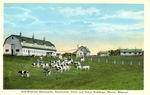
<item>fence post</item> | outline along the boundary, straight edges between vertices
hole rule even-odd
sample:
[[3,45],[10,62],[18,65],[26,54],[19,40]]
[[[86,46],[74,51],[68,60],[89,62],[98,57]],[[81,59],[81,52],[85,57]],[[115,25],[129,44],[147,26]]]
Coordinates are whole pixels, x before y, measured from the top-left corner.
[[106,60],[106,64],[108,62],[107,58]]
[[130,65],[132,65],[132,61],[131,60]]
[[139,65],[140,67],[140,63],[139,61]]
[[114,64],[116,64],[116,60],[114,60]]
[[99,57],[98,62],[100,62],[100,58]]
[[92,58],[91,56],[91,60],[92,62]]
[[122,61],[122,65],[124,65],[124,61]]

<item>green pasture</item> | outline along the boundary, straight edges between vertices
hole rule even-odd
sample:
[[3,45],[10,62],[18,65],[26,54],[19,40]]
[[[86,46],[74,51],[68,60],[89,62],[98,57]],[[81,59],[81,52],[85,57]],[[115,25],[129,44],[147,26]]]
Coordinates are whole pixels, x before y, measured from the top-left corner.
[[[99,57],[86,57],[84,62],[81,63],[82,66],[86,65],[90,65],[90,67],[91,67],[89,71],[85,70],[76,70],[75,66],[70,66],[70,70],[65,72],[60,73],[58,72],[54,69],[52,69],[52,72],[50,76],[46,76],[42,67],[40,68],[34,68],[31,64],[36,61],[39,57],[11,56],[4,56],[3,61],[4,59],[3,68],[3,89],[12,89],[10,90],[17,89],[31,89],[52,90],[143,90],[144,88],[144,65],[143,56],[119,56]],[[20,70],[27,70],[31,73],[29,78],[24,77],[23,79],[19,73],[17,72]],[[55,60],[57,59],[53,58],[44,57],[44,62],[48,62],[51,60]],[[78,61],[79,59],[78,57],[77,60],[74,56],[73,59]],[[116,62],[114,65],[114,60],[116,60]],[[122,64],[122,61],[124,61],[124,64]],[[132,66],[130,63],[132,60]]]

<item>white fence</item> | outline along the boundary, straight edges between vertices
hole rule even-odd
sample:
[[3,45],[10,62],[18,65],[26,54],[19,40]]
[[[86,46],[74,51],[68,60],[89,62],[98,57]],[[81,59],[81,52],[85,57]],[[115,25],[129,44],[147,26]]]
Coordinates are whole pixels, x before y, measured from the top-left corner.
[[110,60],[106,58],[107,59],[102,58],[104,59],[98,58],[92,58],[91,56],[90,61],[92,62],[96,61],[95,62],[97,61],[99,63],[107,63],[116,64],[129,65],[139,66],[143,66],[145,64],[141,61],[143,60],[140,61],[130,60],[121,60],[123,61],[119,60],[117,60],[113,59],[115,60]]

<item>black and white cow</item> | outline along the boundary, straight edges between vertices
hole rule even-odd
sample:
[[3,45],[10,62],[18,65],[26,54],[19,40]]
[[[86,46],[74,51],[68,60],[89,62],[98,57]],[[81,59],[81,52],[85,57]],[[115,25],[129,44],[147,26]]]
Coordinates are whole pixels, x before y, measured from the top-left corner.
[[47,76],[51,74],[51,69],[49,68],[44,68],[45,72]]
[[81,66],[81,63],[79,61],[75,61],[73,64],[76,66]]
[[85,58],[83,57],[79,60],[82,62],[86,61],[85,60]]
[[40,65],[39,63],[33,63],[31,64],[35,67],[38,67],[39,69]]
[[29,77],[30,75],[29,71],[18,71],[18,73],[20,73],[23,78],[26,74],[26,77]]

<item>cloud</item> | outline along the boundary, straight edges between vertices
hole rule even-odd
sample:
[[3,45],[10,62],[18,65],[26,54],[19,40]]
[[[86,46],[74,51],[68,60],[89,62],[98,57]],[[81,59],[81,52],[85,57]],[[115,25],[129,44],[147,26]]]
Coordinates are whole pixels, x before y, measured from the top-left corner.
[[140,23],[128,24],[122,25],[124,24],[117,24],[103,23],[93,23],[92,26],[93,24],[93,29],[97,31],[110,32],[123,31],[129,31],[127,32],[132,31],[143,29],[144,29],[144,25],[143,24],[145,23],[141,23],[140,21]]
[[32,8],[35,10],[44,10],[46,9],[40,6],[36,7]]
[[[27,20],[28,19],[32,19],[32,22],[27,24],[31,24],[40,23],[42,22],[36,17],[32,15],[30,15],[31,11],[31,10],[24,8],[20,7],[16,7],[14,6],[12,7],[8,8],[10,7],[5,7],[7,10],[6,11],[10,12],[11,11],[15,11],[15,14],[11,14],[7,13],[3,14],[5,15],[5,23],[10,22],[10,21],[16,23],[20,22],[21,20],[22,22]],[[17,11],[20,10],[20,12]],[[11,9],[9,10],[7,9]]]
[[10,21],[6,21],[3,23],[8,24],[12,26],[14,27],[18,26],[14,23]]
[[82,26],[82,25],[86,26],[87,25],[92,25],[92,23],[91,22],[87,22],[83,20],[71,20],[66,24],[75,25]]
[[129,19],[142,20],[144,19],[144,11],[136,11],[138,12],[130,11],[120,10],[116,12],[115,13],[110,15],[106,14],[105,14],[101,17],[98,19],[106,19],[104,20],[111,18],[116,18]]
[[50,7],[50,9],[59,13],[64,16],[68,17],[72,16],[76,16],[89,15],[93,15],[91,14],[95,13],[99,14],[100,10],[101,9],[94,8],[90,7],[92,8],[83,9],[82,7],[78,7],[74,8],[68,7],[62,8],[64,7],[58,7],[54,8]]

